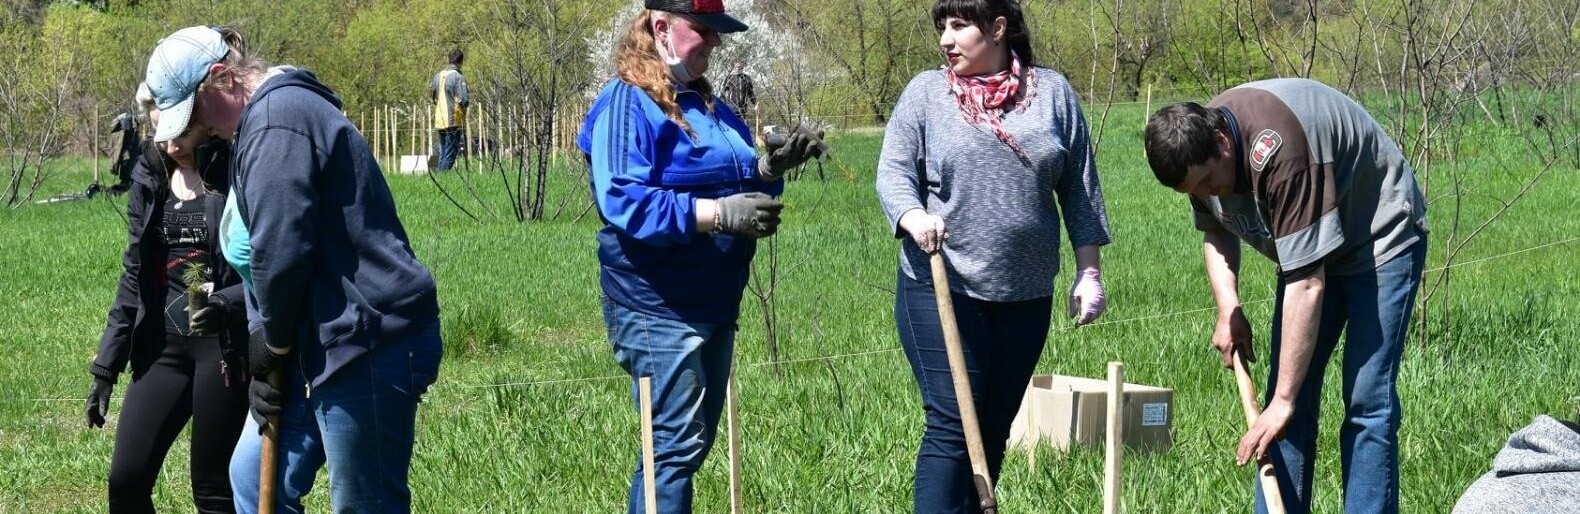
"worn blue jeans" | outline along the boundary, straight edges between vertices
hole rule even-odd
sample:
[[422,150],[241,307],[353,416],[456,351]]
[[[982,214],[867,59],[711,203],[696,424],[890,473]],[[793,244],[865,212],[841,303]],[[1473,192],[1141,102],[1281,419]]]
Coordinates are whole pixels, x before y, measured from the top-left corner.
[[[1340,443],[1345,513],[1398,513],[1399,473],[1398,433],[1402,412],[1396,381],[1416,294],[1424,268],[1427,243],[1424,236],[1415,246],[1378,267],[1375,273],[1326,277],[1317,345],[1284,437],[1268,450],[1289,514],[1310,513],[1321,395],[1325,372],[1342,332],[1346,334],[1342,360],[1342,394],[1346,416],[1340,427]],[[1279,371],[1283,290],[1281,282],[1272,327],[1271,368],[1265,402],[1272,400]],[[1255,512],[1267,513],[1259,484]]]
[[454,127],[445,129],[436,129],[437,160],[436,171],[443,171],[452,169],[464,145],[465,133],[465,127]]
[[[657,511],[666,514],[684,514],[692,512],[693,476],[700,468],[716,437],[733,355],[735,327],[730,325],[693,323],[662,318],[634,311],[605,298],[603,302],[605,322],[616,360],[633,377],[631,393],[634,405],[640,413],[638,379],[645,376],[651,379]],[[637,469],[633,475],[628,498],[628,514],[645,513],[642,463],[639,450]]]
[[[388,341],[346,365],[306,396],[302,371],[293,358],[285,367],[284,406],[280,418],[278,455],[277,512],[303,513],[302,498],[310,492],[317,469],[328,463],[331,502],[336,513],[409,513],[411,500],[407,479],[412,455],[417,407],[421,397],[436,378],[442,357],[440,324],[436,319],[429,327],[398,340]],[[230,473],[237,513],[257,513],[261,440],[257,424],[250,417],[231,460]]]
[[[980,510],[940,321],[933,286],[910,278],[900,273],[894,311],[900,341],[910,363],[921,394],[926,424],[916,459],[914,483],[914,512],[921,514],[944,513],[974,513]],[[1049,332],[1052,297],[1016,302],[989,302],[953,292],[952,298],[988,466],[995,483],[1004,458],[1009,431]]]

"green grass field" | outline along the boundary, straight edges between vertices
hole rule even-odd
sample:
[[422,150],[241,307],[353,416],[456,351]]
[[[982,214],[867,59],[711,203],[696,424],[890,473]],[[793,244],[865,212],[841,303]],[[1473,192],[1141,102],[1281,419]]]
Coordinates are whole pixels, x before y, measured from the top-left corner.
[[[639,448],[637,415],[601,324],[594,250],[595,216],[571,223],[582,204],[573,200],[559,221],[523,224],[500,218],[474,223],[443,199],[425,177],[390,176],[414,249],[439,279],[447,351],[441,376],[422,408],[411,482],[418,512],[620,512]],[[892,313],[896,250],[874,196],[871,179],[881,135],[834,135],[837,157],[824,182],[809,179],[789,184],[785,225],[776,237],[781,265],[777,302],[782,360],[861,354],[768,367],[760,311],[749,293],[741,321],[738,355],[746,512],[904,512],[910,509],[911,470],[923,420],[917,392],[894,332]],[[1401,371],[1403,512],[1447,512],[1468,484],[1486,470],[1507,435],[1539,414],[1573,417],[1580,392],[1580,273],[1575,266],[1578,242],[1507,254],[1580,236],[1573,191],[1580,189],[1580,171],[1558,169],[1464,251],[1461,261],[1489,258],[1452,269],[1452,293],[1433,306],[1427,346],[1410,345]],[[1115,108],[1099,162],[1116,243],[1103,250],[1111,307],[1099,325],[1076,330],[1059,315],[1038,372],[1100,377],[1108,360],[1124,361],[1128,380],[1175,389],[1175,446],[1167,454],[1126,454],[1123,498],[1129,512],[1247,512],[1253,474],[1232,464],[1233,449],[1244,429],[1231,378],[1208,343],[1215,318],[1185,199],[1155,184],[1139,151],[1140,108]],[[81,415],[90,362],[112,297],[126,240],[115,200],[25,207],[0,214],[0,361],[0,513],[102,511],[115,420],[103,430],[87,429]],[[1004,512],[1099,512],[1103,451],[1087,447],[1066,455],[1042,454],[1030,470],[1024,453],[1011,453],[999,489]],[[1456,161],[1465,176],[1461,234],[1494,211],[1537,170],[1517,135],[1491,126],[1479,129]],[[1324,392],[1322,452],[1315,481],[1317,512],[1340,512],[1338,366],[1331,367]],[[1262,354],[1266,352],[1273,266],[1248,251],[1242,287]],[[191,510],[184,439],[167,459],[155,497],[163,511]],[[722,444],[699,475],[698,512],[727,512],[727,472]],[[1434,236],[1428,270],[1441,267],[1453,209],[1442,179],[1431,188]],[[477,186],[500,214],[507,212],[496,175],[476,175]],[[81,188],[87,173],[80,168],[47,184],[48,193]],[[576,195],[580,179],[565,173],[556,195]],[[328,510],[327,483],[321,480],[310,506]],[[462,198],[468,197],[453,174],[440,179]],[[1264,384],[1265,358],[1252,372]],[[1068,269],[1057,288],[1068,289]]]

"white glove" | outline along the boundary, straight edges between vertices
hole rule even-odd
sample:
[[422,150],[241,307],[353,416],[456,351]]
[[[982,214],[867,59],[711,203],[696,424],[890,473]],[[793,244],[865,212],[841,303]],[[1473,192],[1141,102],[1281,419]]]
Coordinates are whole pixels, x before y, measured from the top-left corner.
[[899,220],[900,229],[909,234],[913,240],[922,251],[931,254],[941,249],[944,239],[947,239],[948,235],[942,218],[928,213],[924,209],[917,208],[906,212]]
[[1100,270],[1096,268],[1086,268],[1078,272],[1071,290],[1068,306],[1068,316],[1074,318],[1077,326],[1085,325],[1097,319],[1106,309],[1106,296],[1105,289],[1101,280]]

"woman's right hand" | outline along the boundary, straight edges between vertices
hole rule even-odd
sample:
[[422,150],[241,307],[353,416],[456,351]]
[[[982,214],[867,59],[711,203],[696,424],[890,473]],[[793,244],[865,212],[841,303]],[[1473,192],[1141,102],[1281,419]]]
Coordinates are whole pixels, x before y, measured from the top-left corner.
[[948,238],[948,234],[945,228],[944,220],[940,217],[927,213],[924,209],[916,208],[904,213],[899,220],[900,229],[909,234],[917,246],[926,253],[934,253],[941,249],[944,240]]
[[114,384],[112,380],[96,376],[95,377],[86,400],[85,416],[90,428],[102,427],[105,423],[105,418],[109,409],[110,399]]

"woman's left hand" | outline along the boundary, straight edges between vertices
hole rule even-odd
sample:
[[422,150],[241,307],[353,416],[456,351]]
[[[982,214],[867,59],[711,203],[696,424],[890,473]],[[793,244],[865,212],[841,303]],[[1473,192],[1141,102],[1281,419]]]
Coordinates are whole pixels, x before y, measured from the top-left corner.
[[1096,268],[1086,268],[1078,271],[1070,295],[1068,306],[1068,316],[1075,319],[1076,326],[1085,325],[1094,321],[1103,314],[1106,309],[1106,293],[1101,278],[1100,270]]
[[790,170],[804,163],[811,158],[821,156],[828,150],[823,142],[824,132],[820,130],[814,132],[798,125],[789,135],[771,134],[764,139],[765,153],[759,159],[759,177],[767,181],[775,181],[780,179]]

